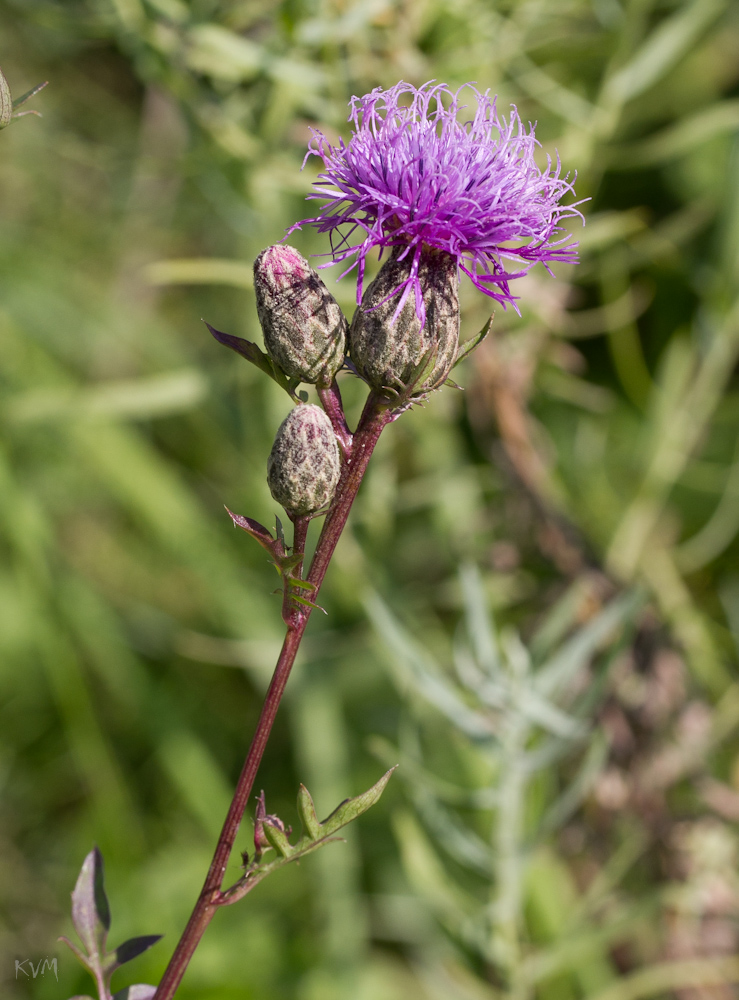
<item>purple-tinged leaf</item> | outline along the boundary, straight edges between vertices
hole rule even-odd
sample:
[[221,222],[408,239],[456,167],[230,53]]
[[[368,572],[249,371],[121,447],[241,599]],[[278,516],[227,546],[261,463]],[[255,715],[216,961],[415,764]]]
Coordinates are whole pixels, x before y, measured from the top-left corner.
[[162,935],[146,935],[129,939],[117,947],[113,952],[109,954],[105,963],[105,972],[108,977],[124,964],[134,959],[154,945],[161,939]]
[[264,833],[264,822],[266,818],[266,813],[265,794],[263,789],[257,799],[257,805],[255,815],[255,824],[254,835],[255,853],[258,858],[265,850],[269,849],[270,845]]
[[274,361],[254,343],[219,331],[204,321],[206,326],[213,337],[221,344],[230,348],[250,362],[270,377],[294,399],[296,386],[300,383],[300,379],[290,379]]
[[99,850],[96,846],[85,859],[72,896],[72,918],[75,929],[89,956],[93,959],[104,954],[107,934],[110,927],[110,910],[104,887],[104,872],[103,859]]
[[115,951],[116,961],[119,966],[134,959],[147,950],[160,940],[163,935],[143,935],[128,940],[117,947]]
[[143,984],[136,984],[125,988],[117,992],[113,995],[113,1000],[152,1000],[156,992],[157,987]]
[[235,525],[241,528],[249,534],[265,548],[271,555],[275,556],[275,541],[268,529],[254,519],[246,517],[233,513],[230,509],[226,507],[227,512]]

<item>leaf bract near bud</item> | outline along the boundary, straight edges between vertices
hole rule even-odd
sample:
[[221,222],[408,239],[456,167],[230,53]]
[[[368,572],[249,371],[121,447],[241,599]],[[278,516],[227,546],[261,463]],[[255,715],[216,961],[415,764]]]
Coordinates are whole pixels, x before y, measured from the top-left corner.
[[293,516],[306,516],[314,513],[331,501],[339,479],[340,469],[339,450],[330,420],[321,407],[311,404],[301,404],[293,409],[278,430],[268,462],[267,480],[273,498]]
[[328,386],[345,360],[347,322],[338,304],[316,272],[299,252],[290,246],[278,244],[261,252],[254,262],[254,282],[259,320],[262,327],[266,349],[272,359],[289,377],[297,378],[306,383]]
[[[375,279],[365,290],[361,304],[356,310],[349,332],[350,356],[359,374],[377,391],[391,395],[406,390],[416,397],[442,386],[457,358],[460,323],[457,260],[443,251],[427,249],[420,255],[415,275],[415,257],[401,248],[395,248]],[[423,302],[417,302],[413,289],[416,280]]]

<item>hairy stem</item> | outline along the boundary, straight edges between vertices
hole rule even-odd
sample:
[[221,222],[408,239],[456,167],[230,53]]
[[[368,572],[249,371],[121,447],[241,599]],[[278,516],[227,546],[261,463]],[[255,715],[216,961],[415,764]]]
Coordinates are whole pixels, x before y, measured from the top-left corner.
[[[154,1000],[171,1000],[175,993],[197,946],[219,906],[224,904],[222,888],[228,862],[280,702],[312,609],[302,606],[291,619],[251,745],[239,778],[233,799],[223,826],[207,876],[195,907],[156,992]],[[317,595],[375,446],[383,429],[394,417],[383,402],[371,395],[366,404],[349,456],[344,464],[334,503],[326,517],[307,578],[316,587],[313,596]],[[296,524],[296,544],[304,545],[303,527]]]

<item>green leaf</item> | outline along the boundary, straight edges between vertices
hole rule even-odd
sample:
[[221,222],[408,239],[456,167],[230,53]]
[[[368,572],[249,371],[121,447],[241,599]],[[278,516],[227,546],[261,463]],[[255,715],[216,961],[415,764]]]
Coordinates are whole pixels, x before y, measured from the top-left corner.
[[365,812],[379,800],[395,769],[395,766],[386,772],[375,785],[365,792],[340,804],[321,824],[322,836],[330,836]]
[[321,825],[318,819],[312,797],[306,787],[301,783],[298,795],[298,810],[303,826],[304,835],[314,840],[321,836]]
[[294,849],[290,844],[287,835],[283,829],[282,829],[267,817],[263,824],[263,828],[264,834],[270,845],[274,849],[284,858],[288,858],[294,853]]
[[489,319],[477,335],[471,338],[463,344],[459,346],[456,359],[452,368],[454,368],[478,347],[490,332],[492,327],[494,317],[492,314]]
[[323,822],[318,822],[312,798],[307,789],[301,785],[298,797],[298,810],[304,827],[303,834],[295,845],[290,844],[276,817],[264,817],[262,824],[263,834],[271,845],[281,856],[267,863],[259,853],[240,880],[222,894],[221,904],[231,904],[242,898],[271,873],[325,845],[337,839],[335,835],[340,829],[360,816],[379,800],[395,768],[394,766],[384,774],[375,785],[365,792],[340,804]]
[[[21,106],[38,93],[48,85],[48,81],[44,81],[23,94],[23,95],[12,102],[13,111],[14,110]],[[32,113],[40,116],[39,112],[33,111],[35,112],[25,112],[24,114]],[[18,115],[14,115],[14,117],[18,117]]]

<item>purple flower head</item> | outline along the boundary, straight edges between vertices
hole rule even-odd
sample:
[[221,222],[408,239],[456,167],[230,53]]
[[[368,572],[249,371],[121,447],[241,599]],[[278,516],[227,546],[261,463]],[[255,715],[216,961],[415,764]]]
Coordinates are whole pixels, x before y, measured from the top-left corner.
[[[396,317],[413,291],[418,316],[424,321],[424,307],[417,271],[424,246],[449,253],[478,289],[504,305],[515,304],[508,281],[523,275],[537,262],[577,261],[577,245],[562,236],[561,219],[580,214],[574,204],[560,205],[560,199],[574,188],[569,176],[561,177],[559,160],[541,170],[533,159],[537,144],[531,124],[526,130],[514,106],[508,119],[497,113],[495,101],[469,84],[456,91],[432,81],[417,89],[402,81],[387,91],[377,88],[363,98],[352,97],[350,119],[353,125],[351,140],[332,146],[321,132],[315,129],[308,153],[322,157],[324,165],[309,199],[326,199],[317,216],[303,221],[331,234],[331,253],[334,263],[356,258],[345,274],[358,265],[357,302],[361,301],[365,260],[372,248],[403,247],[400,257],[412,256]],[[468,88],[478,104],[473,118],[461,124],[457,114],[465,108],[458,96]],[[504,261],[514,262],[514,268],[507,271]]]

